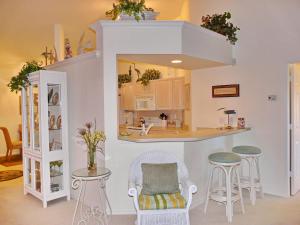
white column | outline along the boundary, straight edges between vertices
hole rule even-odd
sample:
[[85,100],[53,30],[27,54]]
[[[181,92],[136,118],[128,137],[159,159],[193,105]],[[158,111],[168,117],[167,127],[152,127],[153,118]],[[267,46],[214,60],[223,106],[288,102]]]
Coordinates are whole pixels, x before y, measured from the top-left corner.
[[63,28],[61,24],[55,24],[54,27],[54,46],[57,52],[58,61],[60,61],[64,59],[64,32]]

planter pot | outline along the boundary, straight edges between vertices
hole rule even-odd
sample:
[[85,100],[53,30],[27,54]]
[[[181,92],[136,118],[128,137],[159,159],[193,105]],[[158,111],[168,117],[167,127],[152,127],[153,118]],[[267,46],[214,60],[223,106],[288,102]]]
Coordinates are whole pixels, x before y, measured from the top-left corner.
[[[141,20],[151,20],[156,20],[156,17],[160,14],[157,12],[146,11],[145,13],[144,11],[144,19],[143,18],[141,14],[139,14],[141,18]],[[135,17],[133,16],[128,15],[124,13],[121,13],[118,19],[119,20],[135,20]]]
[[165,128],[166,126],[167,128],[167,120],[161,120],[161,126]]
[[156,20],[156,18],[159,14],[159,12],[155,12],[147,11],[145,13],[144,11],[145,19],[146,20]]

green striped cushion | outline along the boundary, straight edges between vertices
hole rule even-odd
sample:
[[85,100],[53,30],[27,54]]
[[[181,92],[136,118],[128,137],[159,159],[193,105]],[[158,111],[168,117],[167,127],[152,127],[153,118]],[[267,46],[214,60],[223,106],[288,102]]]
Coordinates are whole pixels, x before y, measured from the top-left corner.
[[140,193],[138,201],[139,203],[139,207],[141,210],[145,210],[164,209],[181,208],[185,208],[186,204],[186,202],[183,196],[178,192],[177,193],[169,194],[144,195]]

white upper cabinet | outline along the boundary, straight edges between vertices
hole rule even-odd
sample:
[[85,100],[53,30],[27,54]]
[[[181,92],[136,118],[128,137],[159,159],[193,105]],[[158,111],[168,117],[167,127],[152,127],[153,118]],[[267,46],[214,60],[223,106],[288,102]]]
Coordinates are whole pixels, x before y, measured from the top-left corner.
[[131,111],[135,110],[135,86],[136,85],[128,83],[130,84],[123,84],[121,88],[121,109],[123,110],[127,110]]
[[155,90],[156,108],[158,110],[171,110],[172,108],[172,80],[166,79],[168,80],[159,80],[155,81]]
[[184,83],[184,79],[182,78],[178,78],[180,79],[176,79],[172,80],[172,109],[185,109],[185,100]]
[[136,109],[135,105],[136,97],[145,97],[149,96],[155,98],[155,110],[185,110],[185,95],[184,82],[184,78],[173,78],[169,79],[154,80],[152,81],[145,87],[139,83],[133,83],[123,84],[120,92],[121,94],[121,100],[120,102],[122,110],[134,111]]
[[151,82],[151,80],[147,86],[143,86],[142,84],[138,83],[136,83],[134,90],[135,88],[135,95],[138,96],[154,96],[155,94],[155,86],[154,82]]

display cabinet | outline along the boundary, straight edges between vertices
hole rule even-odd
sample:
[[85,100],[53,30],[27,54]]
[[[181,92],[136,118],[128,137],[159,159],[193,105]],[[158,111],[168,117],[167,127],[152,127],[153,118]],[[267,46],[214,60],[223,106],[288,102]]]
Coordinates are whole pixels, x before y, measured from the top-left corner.
[[67,95],[66,74],[63,72],[41,70],[30,74],[29,77],[30,85],[22,90],[22,124],[23,152],[24,190],[24,194],[29,193],[43,201],[43,207],[47,207],[47,202],[55,199],[65,197],[70,200],[70,187],[68,143],[67,105]]

